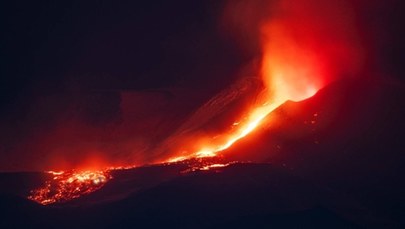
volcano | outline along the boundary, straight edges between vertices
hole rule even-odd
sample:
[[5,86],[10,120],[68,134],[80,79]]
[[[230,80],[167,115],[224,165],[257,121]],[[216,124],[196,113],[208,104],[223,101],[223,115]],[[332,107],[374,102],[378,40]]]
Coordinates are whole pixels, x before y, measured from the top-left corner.
[[396,0],[380,1],[264,0],[218,0],[196,1],[179,0],[175,2],[124,1],[119,4],[108,1],[93,1],[61,3],[10,2],[4,9],[5,32],[0,45],[7,56],[2,63],[0,85],[0,228],[320,228],[405,228],[404,170],[405,88],[403,77],[403,40],[402,12]]
[[[44,207],[25,198],[31,190],[42,185],[51,175],[44,173],[2,173],[1,178],[2,228],[17,227],[108,227],[153,227],[204,228],[261,226],[291,228],[302,227],[360,228],[365,227],[399,227],[403,222],[400,217],[403,212],[403,162],[402,157],[404,129],[403,123],[404,111],[400,101],[405,98],[403,87],[375,80],[366,83],[359,81],[340,81],[326,87],[309,99],[299,102],[287,102],[267,117],[272,122],[263,126],[245,141],[241,141],[215,158],[205,159],[207,164],[217,163],[224,166],[203,168],[204,160],[191,160],[114,170],[110,174],[113,178],[100,189],[70,201],[58,203]],[[366,113],[367,117],[360,115]]]

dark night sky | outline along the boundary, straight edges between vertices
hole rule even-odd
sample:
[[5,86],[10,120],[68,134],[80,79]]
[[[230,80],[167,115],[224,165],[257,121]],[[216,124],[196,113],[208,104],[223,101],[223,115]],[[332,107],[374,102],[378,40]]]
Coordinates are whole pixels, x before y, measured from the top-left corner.
[[[245,34],[232,34],[221,23],[225,1],[208,0],[150,1],[53,1],[38,2],[25,0],[2,2],[0,15],[2,32],[1,40],[0,107],[1,142],[7,142],[7,146],[0,146],[0,155],[12,154],[14,145],[29,137],[54,124],[52,120],[64,112],[70,104],[84,101],[84,116],[90,116],[91,122],[108,118],[118,104],[117,95],[121,90],[134,91],[175,87],[197,89],[205,93],[200,98],[208,99],[212,94],[234,81],[241,68],[259,54],[254,45],[243,43]],[[399,1],[373,1],[355,0],[354,4],[358,25],[367,53],[369,72],[402,80],[403,76],[404,45],[403,16]],[[105,93],[96,98],[97,102],[88,101],[87,93]],[[51,105],[37,106],[44,97],[51,98]],[[108,108],[98,112],[97,103],[105,103]],[[96,115],[90,110],[96,106]]]
[[2,20],[5,24],[1,43],[3,59],[1,86],[2,92],[2,108],[15,101],[16,97],[37,94],[57,93],[75,87],[85,90],[108,90],[158,88],[182,84],[197,83],[202,87],[209,86],[213,81],[203,74],[215,68],[224,73],[223,79],[215,79],[216,87],[229,83],[230,67],[241,62],[244,57],[219,34],[217,23],[223,3],[219,1],[155,1],[151,2],[125,1],[118,4],[114,1],[58,2],[49,1],[40,4],[29,1],[18,2],[10,2],[3,6]]

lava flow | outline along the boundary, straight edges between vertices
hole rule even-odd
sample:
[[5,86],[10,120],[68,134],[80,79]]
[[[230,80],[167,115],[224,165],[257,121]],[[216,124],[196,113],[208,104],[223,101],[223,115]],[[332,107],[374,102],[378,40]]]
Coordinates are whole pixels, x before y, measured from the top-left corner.
[[47,181],[43,187],[33,190],[28,198],[41,204],[46,205],[59,202],[65,202],[77,198],[81,196],[95,191],[99,189],[104,186],[106,182],[112,178],[108,171],[65,171],[57,172],[49,171],[48,173],[52,175],[52,179]]
[[[103,170],[83,171],[61,171],[57,172],[53,171],[46,172],[52,176],[51,180],[46,181],[43,187],[32,190],[28,198],[29,199],[41,204],[44,205],[67,202],[98,190],[104,186],[107,182],[113,178],[109,173],[113,170],[122,170],[134,168],[135,167],[116,167]],[[233,163],[221,163],[217,160],[210,160],[196,159],[194,160],[181,161],[186,164],[189,168],[179,173],[186,173],[198,171],[203,171],[222,168]],[[169,162],[164,165],[170,164]]]

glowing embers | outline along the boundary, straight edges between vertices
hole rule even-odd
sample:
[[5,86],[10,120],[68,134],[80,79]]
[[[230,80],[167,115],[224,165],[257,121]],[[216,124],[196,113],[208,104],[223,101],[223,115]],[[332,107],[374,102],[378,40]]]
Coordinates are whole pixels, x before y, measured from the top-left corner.
[[36,189],[31,191],[31,195],[28,198],[41,204],[46,205],[54,203],[62,202],[66,202],[97,190],[104,186],[106,182],[112,178],[108,171],[80,171],[82,172],[71,170],[73,171],[69,171],[53,172],[54,171],[47,172],[53,175],[51,180],[46,181],[43,187]]

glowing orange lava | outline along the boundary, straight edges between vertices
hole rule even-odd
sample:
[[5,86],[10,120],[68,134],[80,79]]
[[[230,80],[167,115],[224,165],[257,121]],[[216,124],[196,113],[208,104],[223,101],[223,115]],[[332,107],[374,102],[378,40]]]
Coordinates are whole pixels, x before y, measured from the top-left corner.
[[[43,205],[46,205],[58,203],[63,203],[80,197],[98,190],[104,186],[112,177],[109,171],[116,170],[131,169],[135,167],[116,167],[114,168],[110,168],[106,170],[92,171],[48,171],[47,173],[53,177],[50,180],[46,181],[42,187],[32,190],[28,198],[29,199]],[[204,171],[226,167],[233,163],[220,163],[216,161],[211,161],[200,159],[194,159],[196,160],[183,161],[180,163],[186,163],[189,168],[179,173],[186,173],[198,171]],[[173,163],[169,161],[166,165]]]
[[63,171],[57,172],[49,171],[48,173],[53,176],[51,180],[46,181],[44,187],[39,188],[32,191],[30,196],[28,196],[28,199],[35,201],[41,204],[46,205],[59,202],[65,202],[95,191],[103,187],[106,182],[112,178],[107,171]]

